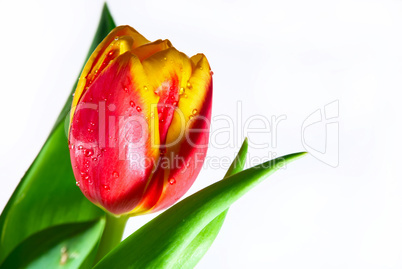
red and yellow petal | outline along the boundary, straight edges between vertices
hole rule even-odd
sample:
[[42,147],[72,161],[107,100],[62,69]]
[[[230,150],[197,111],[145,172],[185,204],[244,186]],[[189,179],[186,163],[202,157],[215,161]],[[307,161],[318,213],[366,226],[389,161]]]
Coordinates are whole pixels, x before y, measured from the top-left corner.
[[75,111],[69,137],[71,159],[75,176],[80,187],[86,197],[94,203],[117,215],[126,213],[136,207],[141,200],[144,190],[152,176],[154,165],[160,156],[158,150],[151,147],[151,140],[159,141],[158,132],[152,129],[150,122],[152,112],[150,104],[159,100],[152,92],[146,90],[146,77],[141,64],[137,57],[128,52],[120,56],[101,73],[97,79],[82,96],[78,107]]
[[73,114],[74,114],[74,110],[80,99],[82,94],[90,85],[110,63],[120,55],[124,54],[127,51],[133,50],[145,44],[149,43],[149,41],[135,30],[129,26],[119,26],[114,29],[98,46],[92,54],[85,65],[78,82],[72,105],[72,110],[70,116],[70,121]]
[[[186,123],[186,135],[177,143],[168,148],[167,154],[171,154],[176,157],[179,161],[165,173],[164,178],[165,184],[161,196],[158,201],[152,209],[152,211],[157,211],[165,208],[174,203],[184,195],[194,182],[202,167],[206,156],[208,146],[210,125],[212,102],[212,78],[209,65],[205,57],[202,54],[192,57],[193,64],[193,72],[187,86],[185,95],[179,100],[179,109],[184,115]],[[182,117],[175,116],[169,129],[168,139],[176,139],[177,134],[177,130],[181,125]]]
[[[179,92],[179,99],[168,127],[166,143],[166,152],[159,160],[157,171],[153,176],[143,200],[141,204],[135,211],[131,212],[132,215],[143,214],[146,212],[155,211],[168,207],[176,201],[188,190],[195,180],[202,167],[206,154],[208,144],[212,99],[212,79],[209,65],[204,55],[197,55],[189,59],[184,54],[180,55],[173,51],[156,54],[150,59],[154,65],[151,67],[144,62],[145,69],[152,73],[152,68],[162,68],[166,71],[159,77],[153,78],[159,83],[171,85],[176,92]],[[167,68],[163,64],[173,54],[175,57],[175,64]],[[190,74],[188,76],[180,74],[180,70],[185,70],[184,74]],[[161,132],[161,141],[163,149],[163,132]],[[160,129],[164,125],[160,123]],[[180,60],[176,59],[181,56]]]

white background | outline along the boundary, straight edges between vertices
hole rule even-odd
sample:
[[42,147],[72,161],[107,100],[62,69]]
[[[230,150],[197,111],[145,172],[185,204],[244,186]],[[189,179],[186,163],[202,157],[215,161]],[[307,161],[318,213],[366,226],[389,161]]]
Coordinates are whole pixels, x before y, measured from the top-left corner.
[[[201,52],[207,56],[214,72],[213,116],[227,114],[235,119],[237,102],[241,101],[244,121],[252,115],[277,116],[286,115],[287,119],[279,123],[277,130],[277,146],[262,149],[250,148],[250,156],[267,157],[270,151],[279,155],[304,150],[301,138],[302,123],[311,113],[339,99],[339,150],[339,167],[333,168],[310,156],[289,165],[286,169],[275,174],[232,206],[220,234],[197,268],[402,268],[402,194],[400,154],[402,145],[400,94],[402,83],[402,2],[385,0],[369,1],[344,0],[332,1],[219,1],[112,1],[109,6],[117,24],[129,24],[151,40],[168,38],[176,48],[190,55]],[[10,195],[42,146],[68,95],[82,65],[98,22],[102,6],[102,1],[9,1],[0,1],[0,83],[0,210],[4,207]],[[188,193],[194,192],[222,178],[227,168],[206,167]],[[306,141],[315,148],[325,149],[325,124],[318,124],[306,131]],[[233,157],[240,145],[237,141],[234,146],[221,149],[212,146],[208,153],[210,157]],[[125,236],[155,216],[150,215],[130,219]],[[270,143],[273,136],[269,134],[248,135],[254,143]],[[336,140],[331,139],[326,146],[336,146]],[[235,130],[237,135],[244,122],[240,122]],[[235,138],[241,140],[245,133]],[[214,130],[222,123],[216,123]]]

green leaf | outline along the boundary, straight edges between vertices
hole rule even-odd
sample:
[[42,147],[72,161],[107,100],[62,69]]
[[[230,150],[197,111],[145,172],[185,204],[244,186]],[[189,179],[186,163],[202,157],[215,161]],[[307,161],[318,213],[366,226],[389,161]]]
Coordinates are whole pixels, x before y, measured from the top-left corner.
[[188,197],[163,213],[142,227],[122,242],[98,263],[94,268],[175,268],[182,266],[176,263],[185,250],[208,224],[228,208],[234,202],[256,185],[280,168],[289,162],[300,157],[306,153],[295,153],[278,158],[248,169],[233,175],[218,182]]
[[[51,227],[67,224],[75,226],[78,222],[99,221],[104,218],[104,212],[89,202],[75,185],[75,179],[72,171],[68,148],[68,144],[63,121],[68,115],[72,100],[71,94],[60,114],[52,131],[40,152],[20,182],[3,211],[0,217],[0,264],[27,239],[40,232],[44,232]],[[100,23],[91,47],[90,53],[115,26],[106,4],[102,12]],[[91,235],[85,239],[96,243],[99,239]],[[49,243],[53,239],[42,237],[43,244]]]
[[[86,258],[97,245],[97,240],[103,231],[105,223],[104,219],[101,220],[81,223],[69,224],[54,226],[38,233],[28,238],[21,244],[9,255],[0,268],[36,268],[40,269],[45,268],[78,268],[84,262]],[[49,238],[44,243],[43,238]]]
[[[177,259],[176,264],[173,268],[194,268],[206,253],[214,241],[218,234],[222,226],[228,211],[228,208],[214,219],[207,225],[201,231],[183,251]],[[235,159],[232,163],[225,176],[225,178],[235,174],[243,170],[246,161],[248,145],[248,140],[246,138]]]

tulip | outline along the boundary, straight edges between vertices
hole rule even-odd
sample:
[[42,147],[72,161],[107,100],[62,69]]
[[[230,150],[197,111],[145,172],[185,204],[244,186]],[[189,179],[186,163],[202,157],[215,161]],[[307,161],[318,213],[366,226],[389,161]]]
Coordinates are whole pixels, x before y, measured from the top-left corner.
[[70,116],[69,135],[69,145],[71,161],[77,185],[85,196],[93,203],[114,215],[137,215],[157,211],[168,207],[177,201],[191,186],[199,173],[204,161],[208,145],[212,98],[212,73],[205,55],[198,54],[190,58],[184,54],[176,50],[168,40],[149,41],[129,26],[118,26],[100,43],[86,64],[80,77],[74,96]]

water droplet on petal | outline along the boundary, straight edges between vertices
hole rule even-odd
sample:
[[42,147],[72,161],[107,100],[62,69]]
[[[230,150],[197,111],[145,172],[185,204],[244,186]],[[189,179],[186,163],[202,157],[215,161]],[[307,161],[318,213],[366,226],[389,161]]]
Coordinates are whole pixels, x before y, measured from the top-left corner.
[[169,179],[170,186],[171,185],[172,185],[176,183],[176,180],[173,178]]
[[179,93],[181,96],[184,92],[186,90],[182,87],[181,86]]
[[149,89],[145,86],[144,85],[144,90],[147,91]]
[[190,90],[192,88],[191,84],[189,83],[191,82],[187,82],[187,86]]
[[76,186],[78,186],[79,188],[80,185],[78,181],[76,181]]
[[132,107],[136,106],[135,105],[134,101],[130,101],[130,106]]
[[110,191],[110,187],[106,185],[103,185],[103,187],[106,191]]
[[138,106],[137,105],[136,110],[139,112],[141,112],[141,108]]
[[113,177],[116,178],[120,177],[119,176],[119,173],[116,171],[113,172]]
[[77,147],[79,148],[77,149],[82,150],[83,148],[83,146],[81,145]]
[[94,153],[95,152],[91,149],[85,149],[84,151],[84,155],[87,157],[89,157],[93,155]]
[[195,115],[198,113],[197,109],[193,109],[192,114]]

